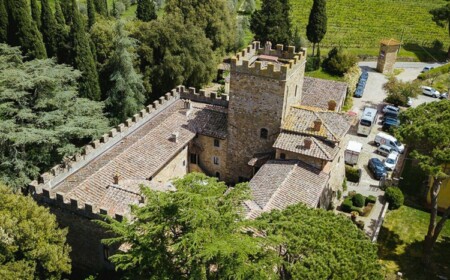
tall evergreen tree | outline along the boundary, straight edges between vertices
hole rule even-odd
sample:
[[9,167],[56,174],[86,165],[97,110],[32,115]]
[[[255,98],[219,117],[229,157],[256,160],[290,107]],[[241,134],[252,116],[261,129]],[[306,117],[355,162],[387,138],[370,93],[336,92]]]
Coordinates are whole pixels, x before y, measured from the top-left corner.
[[39,7],[37,3],[37,0],[31,0],[31,13],[33,21],[35,22],[39,30],[41,27],[41,12]]
[[8,15],[6,10],[5,1],[7,0],[0,0],[0,43],[6,43],[7,41],[8,19]]
[[262,3],[261,9],[254,12],[251,18],[250,28],[255,35],[256,39],[261,41],[263,44],[267,41],[271,41],[275,44],[281,43],[279,44],[289,45],[291,38],[291,31],[289,15],[290,6],[288,5],[288,1],[284,0],[264,0]]
[[101,15],[107,17],[108,15],[108,13],[107,0],[96,0],[92,1],[94,2],[96,12]]
[[326,4],[326,0],[314,0],[314,2],[309,16],[309,20],[306,32],[308,40],[313,43],[313,50],[312,54],[314,57],[314,52],[316,44],[319,44],[324,37],[326,33],[327,29],[327,23]]
[[41,27],[41,32],[43,36],[44,43],[46,48],[48,57],[56,56],[58,48],[58,42],[56,36],[58,24],[55,19],[50,6],[48,0],[41,0],[41,20],[42,24]]
[[10,0],[6,1],[8,14],[8,44],[15,46],[21,46],[21,49],[26,56],[31,59],[36,58],[46,58],[46,52],[41,33],[38,30],[31,17],[27,0]]
[[56,0],[55,3],[55,18],[58,24],[65,25],[66,23],[65,19],[64,14],[62,11],[61,5],[59,0]]
[[119,20],[116,24],[116,32],[114,40],[114,52],[110,60],[110,67],[113,71],[110,77],[110,79],[113,84],[105,103],[107,107],[107,111],[111,113],[113,123],[119,123],[123,121],[134,114],[143,107],[145,99],[142,76],[134,71],[133,63],[136,58],[135,54],[129,51],[135,45],[135,41],[128,37],[128,33],[125,29],[123,20]]
[[65,23],[65,19],[60,5],[60,1],[55,1],[55,12],[56,30],[55,39],[57,43],[57,57],[59,63],[71,64],[70,47],[69,40],[70,42],[69,35],[69,27]]
[[88,23],[88,27],[90,28],[94,25],[95,21],[95,13],[94,0],[87,0],[87,7]]
[[153,20],[157,18],[156,12],[156,8],[155,4],[153,0],[138,0],[137,4],[136,17],[140,20],[147,22]]
[[80,96],[95,100],[99,100],[101,95],[98,78],[98,74],[96,68],[96,64],[93,57],[88,39],[85,32],[85,25],[77,5],[76,0],[72,0],[72,22],[70,35],[72,40],[72,52],[73,66],[82,72],[82,76],[79,84]]
[[61,9],[64,16],[65,21],[67,25],[71,25],[72,19],[72,0],[59,0]]

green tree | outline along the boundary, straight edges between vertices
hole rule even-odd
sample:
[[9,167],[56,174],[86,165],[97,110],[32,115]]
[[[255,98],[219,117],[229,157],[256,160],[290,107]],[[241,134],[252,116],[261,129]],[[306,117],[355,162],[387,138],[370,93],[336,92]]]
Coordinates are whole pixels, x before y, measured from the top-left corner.
[[58,24],[63,25],[67,24],[66,23],[64,16],[64,14],[61,7],[60,2],[59,0],[55,0],[55,12],[54,17],[55,15],[55,20],[56,20]]
[[58,49],[57,33],[58,31],[58,24],[55,19],[48,0],[41,0],[42,11],[41,12],[41,32],[43,36],[43,41],[44,41],[48,57],[56,56]]
[[27,0],[6,0],[8,15],[9,24],[8,22],[8,44],[15,46],[20,46],[23,53],[31,59],[36,58],[46,58],[46,52],[41,33],[39,31],[33,21],[29,12],[29,6]]
[[335,75],[342,76],[352,67],[357,64],[358,58],[353,54],[349,53],[342,48],[335,47],[328,53],[328,57],[323,61],[323,67],[325,71],[331,74]]
[[135,53],[128,51],[135,47],[135,41],[128,37],[128,33],[125,29],[123,20],[119,20],[116,25],[116,34],[113,42],[115,50],[109,62],[112,72],[110,79],[113,85],[108,94],[108,97],[105,101],[107,110],[111,115],[113,124],[118,124],[139,111],[144,105],[145,97],[144,92],[145,90],[143,85],[142,76],[135,71],[133,64],[136,58]]
[[260,40],[263,44],[267,41],[271,41],[275,44],[281,43],[279,44],[289,45],[291,38],[291,27],[289,13],[290,7],[287,0],[263,0],[260,10],[255,11],[252,15],[250,23],[250,28],[255,35],[255,39]]
[[[438,26],[447,28],[450,36],[450,4],[445,4],[447,5],[437,8],[433,9],[429,11],[432,16],[432,19]],[[450,48],[449,46],[448,53],[449,58],[450,56]]]
[[269,213],[265,213],[253,223],[252,227],[256,228],[257,232],[264,233],[269,248],[273,248],[277,256],[270,262],[277,271],[280,279],[384,279],[381,273],[381,267],[377,259],[377,246],[368,239],[364,232],[356,228],[354,224],[347,218],[322,209],[313,209],[300,204],[287,207],[284,211],[274,210]]
[[445,165],[450,165],[450,100],[444,100],[439,102],[424,103],[415,108],[411,108],[400,114],[400,120],[401,124],[395,132],[399,139],[407,145],[411,151],[410,155],[419,161],[419,165],[422,170],[432,178],[432,185],[429,192],[431,199],[431,209],[429,226],[425,238],[423,250],[423,261],[425,265],[429,266],[432,262],[431,256],[434,245],[450,214],[450,206],[445,211],[438,222],[438,197],[441,186],[443,180],[450,176],[444,172]]
[[37,28],[40,29],[41,27],[41,13],[39,5],[37,4],[37,0],[31,0],[31,15],[33,20],[36,24]]
[[8,19],[8,15],[6,10],[5,3],[6,0],[0,0],[0,43],[6,43],[7,41]]
[[408,98],[416,98],[421,92],[420,83],[415,81],[411,82],[406,82],[399,80],[394,76],[390,76],[387,82],[383,86],[383,88],[387,93],[386,101],[395,105],[400,106],[406,106]]
[[70,248],[66,243],[67,229],[59,229],[55,217],[45,208],[37,205],[31,197],[26,197],[22,195],[13,193],[7,187],[0,185],[0,259],[0,278],[5,279],[60,279],[64,273],[69,274],[71,270],[70,258],[69,256]]
[[138,0],[137,3],[136,17],[140,20],[147,22],[156,19],[157,17],[155,4],[153,0]]
[[299,31],[298,27],[296,27],[294,33],[292,41],[292,45],[295,46],[296,50],[300,50],[301,48],[305,47],[305,43],[304,40],[300,34]]
[[93,26],[96,20],[95,12],[94,1],[95,0],[87,0],[87,7],[88,21],[88,25],[89,29]]
[[126,221],[118,222],[109,218],[109,223],[98,221],[103,226],[117,235],[117,237],[105,240],[105,244],[126,243],[132,245],[129,251],[113,255],[110,259],[119,270],[124,270],[131,279],[269,279],[273,272],[271,265],[263,266],[257,266],[263,247],[258,244],[259,239],[248,235],[243,228],[242,212],[242,203],[248,196],[248,186],[241,184],[237,185],[231,190],[223,183],[199,173],[190,173],[183,178],[173,181],[176,192],[163,192],[153,191],[145,187],[141,188],[146,202],[143,207],[132,206],[133,223]]
[[12,48],[0,43],[0,180],[16,189],[25,186],[30,180],[57,163],[60,163],[64,156],[71,155],[80,150],[80,146],[107,131],[107,121],[103,114],[103,104],[86,99],[77,97],[77,79],[81,76],[79,72],[66,65],[57,64],[53,59],[22,61],[22,57],[18,48]]
[[99,85],[98,74],[96,68],[96,64],[90,47],[89,40],[85,32],[85,28],[84,21],[79,11],[76,0],[72,0],[73,13],[72,14],[72,22],[70,36],[72,40],[72,52],[73,66],[82,72],[82,76],[79,84],[80,96],[89,98],[93,100],[100,100],[101,94]]
[[326,0],[314,0],[314,2],[310,14],[306,32],[308,40],[313,43],[312,57],[314,54],[316,44],[320,44],[321,41],[324,37],[326,33],[327,29],[327,23],[326,4]]
[[98,14],[103,15],[101,16],[107,17],[108,15],[108,13],[107,0],[94,0],[95,8]]
[[56,22],[56,30],[55,39],[57,43],[57,57],[59,63],[71,64],[70,48],[69,43],[70,39],[69,38],[69,27],[65,23],[65,19],[60,5],[60,1],[55,1],[55,14],[54,14]]
[[54,2],[59,2],[61,9],[62,12],[64,16],[65,22],[66,24],[71,25],[72,21],[72,0],[58,0]]

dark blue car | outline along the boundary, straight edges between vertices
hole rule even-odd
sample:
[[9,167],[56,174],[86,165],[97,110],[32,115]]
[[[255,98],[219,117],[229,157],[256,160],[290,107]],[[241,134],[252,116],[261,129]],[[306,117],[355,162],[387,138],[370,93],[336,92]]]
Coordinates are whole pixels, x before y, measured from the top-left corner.
[[371,158],[368,163],[368,167],[369,169],[373,174],[375,178],[375,179],[379,180],[383,177],[387,175],[387,172],[385,167],[383,163],[380,159],[376,158]]
[[382,122],[382,130],[384,131],[388,131],[393,127],[398,127],[400,125],[400,121],[396,118],[390,117],[384,117],[383,121]]

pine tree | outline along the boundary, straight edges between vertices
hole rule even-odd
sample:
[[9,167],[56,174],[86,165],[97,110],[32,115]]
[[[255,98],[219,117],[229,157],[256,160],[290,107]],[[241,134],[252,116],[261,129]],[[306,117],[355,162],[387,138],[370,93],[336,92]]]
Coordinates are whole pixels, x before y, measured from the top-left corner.
[[94,0],[87,0],[87,8],[88,20],[88,24],[89,30],[95,22],[95,13]]
[[72,23],[70,35],[72,40],[72,52],[73,66],[82,72],[82,76],[79,84],[80,96],[95,100],[99,100],[101,96],[96,65],[91,51],[89,42],[85,32],[85,25],[77,5],[76,0],[72,0]]
[[32,19],[29,10],[29,6],[27,0],[10,0],[5,2],[8,13],[8,33],[7,38],[8,44],[15,46],[21,46],[21,49],[26,56],[30,59],[37,58],[46,58],[46,52],[44,44],[42,40],[42,36]]
[[103,16],[107,17],[108,15],[108,13],[107,0],[94,0],[95,9],[97,13]]
[[310,14],[306,32],[308,40],[313,43],[313,49],[312,54],[314,57],[314,52],[316,44],[319,44],[325,35],[327,30],[327,23],[326,4],[326,0],[314,0],[314,2]]
[[116,25],[116,32],[114,40],[114,45],[115,49],[110,61],[110,68],[112,69],[112,73],[110,79],[113,84],[109,92],[108,97],[105,102],[108,112],[110,112],[113,119],[113,123],[118,123],[123,121],[137,112],[143,107],[145,99],[142,76],[134,71],[133,62],[136,58],[135,54],[128,51],[135,46],[135,40],[128,37],[128,34],[124,27],[124,22],[120,19]]
[[39,30],[41,27],[41,12],[39,7],[37,3],[37,0],[31,0],[31,13],[33,21],[35,22]]
[[56,39],[57,27],[58,24],[55,19],[50,6],[48,0],[41,0],[41,21],[42,23],[41,28],[41,32],[43,36],[44,43],[46,48],[48,57],[56,56],[58,48],[58,43]]
[[151,0],[138,0],[137,5],[136,16],[139,20],[147,22],[153,20],[157,18],[156,11],[155,3]]
[[270,41],[275,44],[281,44],[288,45],[290,41],[291,37],[289,13],[290,8],[287,0],[264,0],[262,3],[261,9],[254,12],[251,17],[250,28],[255,35],[255,38],[263,43]]
[[5,1],[7,0],[0,0],[0,43],[6,43],[7,41],[8,19],[8,15],[6,10]]

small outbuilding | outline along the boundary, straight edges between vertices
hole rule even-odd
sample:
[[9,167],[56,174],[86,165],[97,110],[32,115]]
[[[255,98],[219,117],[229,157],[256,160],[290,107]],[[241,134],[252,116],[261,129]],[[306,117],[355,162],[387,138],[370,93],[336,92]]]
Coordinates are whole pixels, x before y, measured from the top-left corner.
[[346,165],[347,164],[352,165],[356,165],[358,162],[359,156],[361,152],[363,144],[355,141],[349,141],[349,142],[346,149],[344,155]]

